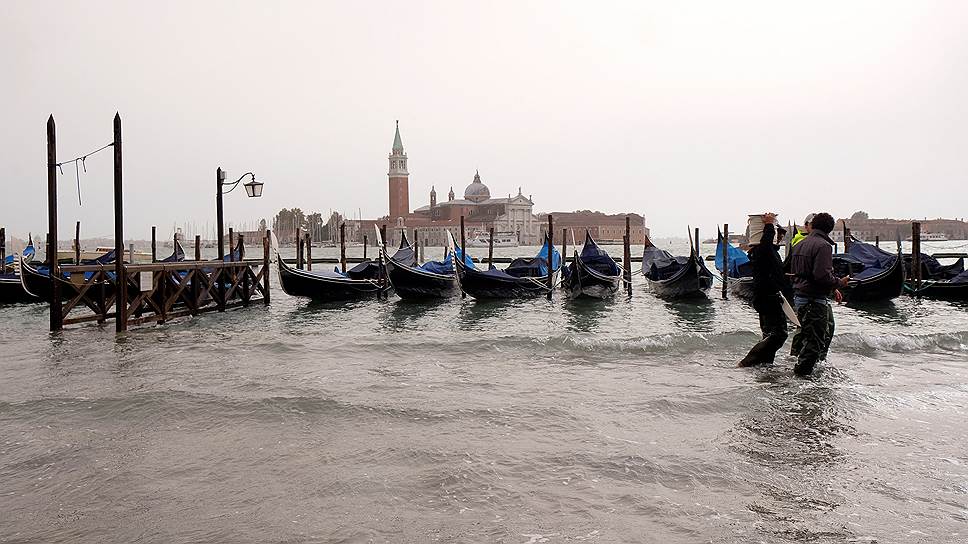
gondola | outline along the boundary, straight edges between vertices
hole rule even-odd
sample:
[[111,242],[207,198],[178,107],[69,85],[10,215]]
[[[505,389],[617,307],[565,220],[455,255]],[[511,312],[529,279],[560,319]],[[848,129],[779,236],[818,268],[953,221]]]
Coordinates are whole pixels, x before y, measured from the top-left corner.
[[913,295],[944,300],[968,302],[968,274],[964,267],[964,258],[959,258],[955,263],[948,265],[942,265],[932,256],[922,253],[920,257],[921,263],[922,281],[919,288],[915,281],[911,280],[912,275],[912,255],[904,255],[905,265],[909,280],[905,282],[905,291]]
[[[19,275],[14,266],[16,255],[10,255],[5,258],[3,263],[0,267],[0,304],[13,303],[40,302],[40,300],[27,292],[23,286]],[[35,255],[35,249],[31,240],[29,240],[27,245],[24,249],[21,254],[24,260],[28,262],[32,261]]]
[[833,256],[834,271],[837,276],[850,275],[850,280],[847,287],[841,290],[847,302],[874,302],[891,300],[901,295],[904,289],[905,273],[900,251],[896,254],[889,253],[875,246],[861,241],[851,236],[846,254],[837,254]]
[[[20,279],[24,290],[29,294],[46,302],[50,302],[52,297],[49,267],[47,263],[40,264],[29,262],[21,256],[20,265]],[[106,268],[107,279],[100,281],[90,288],[105,288],[107,296],[115,292],[116,283],[115,278],[114,264],[116,260],[116,251],[113,249],[94,259],[86,259],[81,261],[80,265],[98,265]],[[70,298],[77,295],[77,288],[71,280],[71,273],[61,271],[62,299]],[[173,262],[185,260],[185,253],[179,244],[174,249],[172,254],[161,262]],[[83,272],[85,279],[90,278],[95,272]]]
[[[729,292],[734,296],[741,299],[752,301],[753,297],[753,283],[752,264],[747,254],[740,249],[727,242],[726,246],[728,253],[728,272],[726,280]],[[717,270],[723,270],[723,236],[720,231],[714,260]]]
[[586,229],[586,236],[581,252],[575,251],[574,258],[570,264],[562,269],[562,289],[572,298],[584,297],[588,298],[603,299],[613,296],[621,287],[623,270],[616,263],[593,239]]
[[[533,298],[546,295],[552,290],[562,260],[557,249],[551,247],[547,238],[537,256],[530,258],[515,258],[508,267],[502,270],[490,265],[487,270],[478,269],[468,255],[458,246],[455,250],[455,260],[459,287],[468,295],[478,300],[495,299],[520,299]],[[548,256],[550,251],[551,257],[551,286],[549,282]]]
[[[27,262],[21,255],[20,266],[20,276],[24,291],[46,302],[50,302],[52,298],[51,281],[48,263],[39,264]],[[62,299],[69,298],[77,294],[77,287],[70,281],[71,273],[61,272],[62,295]],[[88,265],[99,265],[107,267],[115,262],[115,250],[111,250],[96,259],[81,260],[81,264]],[[98,282],[112,294],[115,286],[113,265],[108,273],[109,280]],[[93,272],[84,272],[85,278],[90,278]]]
[[394,291],[400,298],[407,300],[427,300],[447,298],[456,295],[459,291],[454,266],[453,253],[449,246],[445,250],[444,258],[440,261],[430,261],[421,265],[417,264],[413,250],[405,251],[403,243],[406,239],[404,234],[400,249],[392,256],[385,256],[385,263],[387,276]]
[[[367,259],[344,272],[340,271],[338,267],[331,271],[323,270],[306,270],[295,268],[289,265],[278,255],[278,241],[273,236],[273,245],[276,251],[278,263],[280,284],[285,292],[291,296],[306,297],[318,302],[343,302],[364,299],[388,292],[392,286],[383,279],[383,271],[380,262]],[[408,262],[404,253],[409,252],[412,258],[413,251],[403,235],[399,251],[394,257],[400,256],[401,262]]]
[[652,292],[660,297],[671,299],[706,297],[713,281],[713,276],[690,241],[691,252],[689,256],[674,256],[668,252],[655,247],[647,236],[642,261],[642,271]]

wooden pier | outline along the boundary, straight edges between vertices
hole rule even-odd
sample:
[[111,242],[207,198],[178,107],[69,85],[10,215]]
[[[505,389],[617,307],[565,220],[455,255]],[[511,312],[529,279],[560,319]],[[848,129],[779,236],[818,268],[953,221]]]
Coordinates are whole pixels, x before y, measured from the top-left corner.
[[[79,222],[75,234],[75,264],[60,265],[57,258],[57,186],[56,133],[54,119],[50,117],[47,124],[48,150],[48,257],[51,291],[50,304],[50,330],[57,331],[68,325],[94,321],[101,324],[113,318],[118,332],[125,331],[129,326],[152,322],[163,323],[175,318],[211,311],[222,311],[233,306],[246,306],[260,300],[267,306],[270,301],[269,230],[262,241],[262,254],[260,259],[245,259],[244,243],[241,234],[231,255],[214,261],[201,261],[200,237],[195,237],[195,261],[156,262],[156,229],[152,226],[152,263],[138,264],[124,261],[122,201],[122,148],[120,116],[116,114],[114,121],[114,140],[106,147],[114,147],[114,165],[115,261],[110,264],[82,264],[79,257]],[[224,175],[218,169],[218,200],[220,205]],[[220,221],[219,238],[221,246],[222,232]],[[217,214],[221,218],[221,205]]]

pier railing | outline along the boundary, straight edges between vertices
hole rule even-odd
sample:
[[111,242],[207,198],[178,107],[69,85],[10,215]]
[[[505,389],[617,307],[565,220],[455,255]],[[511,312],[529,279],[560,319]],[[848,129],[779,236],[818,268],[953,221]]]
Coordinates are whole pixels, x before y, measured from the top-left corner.
[[152,322],[163,323],[171,319],[239,306],[246,306],[259,300],[268,306],[270,299],[269,239],[263,239],[263,259],[245,259],[237,261],[180,261],[122,265],[123,284],[118,281],[115,264],[104,265],[92,264],[60,266],[60,293],[65,294],[63,302],[56,297],[51,303],[60,305],[62,318],[61,326],[94,321],[102,323],[110,319],[122,319],[127,326]]

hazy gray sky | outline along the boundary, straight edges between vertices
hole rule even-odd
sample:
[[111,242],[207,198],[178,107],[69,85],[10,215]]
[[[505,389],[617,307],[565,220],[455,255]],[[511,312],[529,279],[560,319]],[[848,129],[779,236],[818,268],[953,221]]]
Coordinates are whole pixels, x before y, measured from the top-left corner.
[[[126,236],[145,238],[156,223],[165,234],[176,221],[214,222],[214,171],[219,164],[235,176],[251,169],[267,183],[263,199],[245,199],[239,191],[226,197],[227,219],[269,218],[282,206],[377,217],[387,212],[387,161],[395,119],[399,119],[410,166],[411,208],[427,203],[430,186],[462,192],[477,168],[495,196],[522,189],[535,197],[536,211],[590,209],[642,212],[658,235],[684,235],[687,223],[708,230],[723,222],[742,223],[748,211],[777,210],[784,221],[821,208],[842,216],[861,208],[876,216],[967,216],[968,80],[968,3],[962,2],[452,2],[45,2],[8,0],[0,3],[1,225],[17,233],[46,231],[45,120],[55,114],[60,161],[109,143],[113,113],[120,110],[124,125]],[[80,218],[86,236],[112,233],[111,155],[107,152],[89,159],[82,181],[83,207],[78,208],[73,170],[66,167],[60,183],[61,232],[73,231],[73,221]]]

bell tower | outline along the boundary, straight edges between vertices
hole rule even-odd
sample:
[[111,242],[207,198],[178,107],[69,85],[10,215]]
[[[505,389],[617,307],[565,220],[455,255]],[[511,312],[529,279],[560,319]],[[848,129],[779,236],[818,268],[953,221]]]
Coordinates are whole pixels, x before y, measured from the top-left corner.
[[409,187],[408,182],[409,174],[407,168],[407,156],[404,150],[399,129],[399,121],[397,121],[395,135],[391,152],[389,156],[389,168],[388,172],[389,184],[389,218],[394,219],[409,215]]

